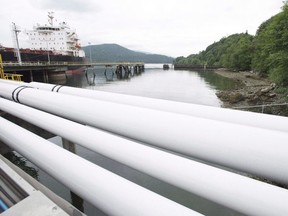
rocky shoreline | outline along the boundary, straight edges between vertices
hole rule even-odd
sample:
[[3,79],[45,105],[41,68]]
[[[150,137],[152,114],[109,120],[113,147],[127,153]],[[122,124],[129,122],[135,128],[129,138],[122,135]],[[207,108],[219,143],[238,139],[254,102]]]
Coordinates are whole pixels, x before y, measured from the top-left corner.
[[[250,72],[234,72],[227,70],[223,69],[219,69],[214,72],[227,78],[232,79],[237,82],[237,86],[233,89],[227,90],[219,90],[216,94],[223,103],[223,107],[228,108],[242,109],[257,112],[262,112],[270,114],[288,116],[288,105],[280,106],[276,106],[262,107],[262,105],[279,104],[287,103],[287,95],[283,95],[276,92],[276,85],[266,78],[261,77],[254,73]],[[248,106],[250,108],[244,108]]]

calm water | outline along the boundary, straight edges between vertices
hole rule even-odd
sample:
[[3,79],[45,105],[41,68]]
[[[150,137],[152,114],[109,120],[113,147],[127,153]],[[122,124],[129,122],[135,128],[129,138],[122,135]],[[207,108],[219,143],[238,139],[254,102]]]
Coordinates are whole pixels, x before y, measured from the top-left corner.
[[[104,68],[99,68],[88,71],[88,76],[78,75],[68,76],[66,85],[83,88],[120,93],[150,97],[213,106],[221,106],[221,101],[216,97],[215,93],[217,89],[222,89],[229,88],[235,84],[224,78],[218,76],[212,72],[173,71],[175,70],[163,71],[161,65],[146,65],[146,70],[142,75],[133,77],[132,79],[119,81],[112,77],[111,71],[106,71],[107,77],[104,76]],[[134,182],[197,211],[206,215],[221,216],[240,216],[240,214],[228,209],[224,208],[206,200],[167,184],[149,176],[95,153],[88,150],[80,146],[76,145],[76,154],[124,177]],[[88,216],[101,215],[106,215],[98,210],[87,202],[75,198],[65,186],[59,183],[39,169],[39,178],[42,183],[47,186],[59,195],[75,205],[79,209],[83,210]],[[61,147],[62,145],[61,137],[56,137],[50,140]],[[96,78],[94,84],[90,85],[93,81],[95,73]]]
[[[212,72],[175,71],[173,70],[164,71],[161,65],[145,65],[146,69],[144,73],[139,76],[136,76],[129,80],[116,81],[114,76],[114,81],[107,81],[104,75],[104,69],[99,68],[88,71],[88,82],[86,77],[82,75],[72,76],[68,76],[66,85],[83,88],[119,93],[164,99],[190,103],[200,104],[212,106],[221,106],[221,102],[215,94],[216,89],[222,89],[229,88],[235,84],[230,80],[220,76]],[[108,79],[112,78],[110,69],[106,71]],[[89,85],[93,80],[94,74],[96,75],[95,84]]]

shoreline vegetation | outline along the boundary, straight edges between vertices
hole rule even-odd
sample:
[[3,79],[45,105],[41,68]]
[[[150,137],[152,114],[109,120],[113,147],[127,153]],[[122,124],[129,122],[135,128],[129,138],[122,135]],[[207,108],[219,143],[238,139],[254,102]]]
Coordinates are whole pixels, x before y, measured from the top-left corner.
[[239,84],[234,89],[226,90],[221,90],[217,91],[216,95],[223,103],[222,107],[226,108],[230,108],[250,111],[283,116],[288,116],[288,91],[281,91],[281,88],[280,88],[268,78],[262,77],[255,73],[245,71],[243,72],[234,72],[230,70],[221,68],[214,71],[218,75],[231,79],[237,82]]
[[[230,91],[221,91],[217,92],[217,96],[224,102],[223,107],[236,108],[248,106],[250,111],[267,113],[277,115],[288,116],[288,105],[278,106],[269,106],[269,104],[283,104],[288,102],[288,34],[288,0],[284,0],[282,8],[282,11],[262,23],[258,28],[256,35],[251,35],[246,31],[245,33],[235,34],[225,37],[210,45],[204,50],[196,54],[192,54],[186,57],[180,56],[175,59],[174,65],[202,65],[206,67],[211,67],[224,68],[226,69],[215,69],[218,74],[235,80],[239,83],[239,87]],[[251,109],[251,106],[260,106],[255,108]]]

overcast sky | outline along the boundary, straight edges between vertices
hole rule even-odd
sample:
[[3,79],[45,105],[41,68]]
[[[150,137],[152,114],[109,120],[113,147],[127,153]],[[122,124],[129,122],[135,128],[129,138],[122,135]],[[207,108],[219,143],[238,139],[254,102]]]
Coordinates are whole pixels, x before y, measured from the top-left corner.
[[[1,3],[0,12],[0,24],[1,28],[0,37],[0,44],[7,46],[13,46],[11,30],[11,23],[14,22],[24,30],[32,29],[36,23],[46,24],[48,11],[54,11],[56,21],[67,21],[71,28],[75,28],[81,41],[82,46],[87,46],[89,41],[91,44],[116,43],[132,50],[168,55],[173,57],[184,56],[204,50],[207,46],[220,39],[235,33],[249,32],[254,35],[260,24],[282,10],[283,0],[106,0],[102,1],[98,0],[9,0]],[[26,35],[22,33],[20,36],[20,46],[24,47],[27,39]]]

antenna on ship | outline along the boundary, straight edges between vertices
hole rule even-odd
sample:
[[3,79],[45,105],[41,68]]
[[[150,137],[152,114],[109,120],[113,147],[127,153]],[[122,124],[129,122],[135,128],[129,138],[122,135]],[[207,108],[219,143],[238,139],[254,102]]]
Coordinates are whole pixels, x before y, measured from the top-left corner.
[[14,46],[15,53],[17,57],[19,65],[22,65],[22,62],[20,53],[19,44],[18,35],[21,31],[17,25],[16,27],[16,25],[13,21],[12,26],[12,31]]
[[48,12],[49,21],[48,19],[48,21],[51,26],[53,26],[54,12]]

